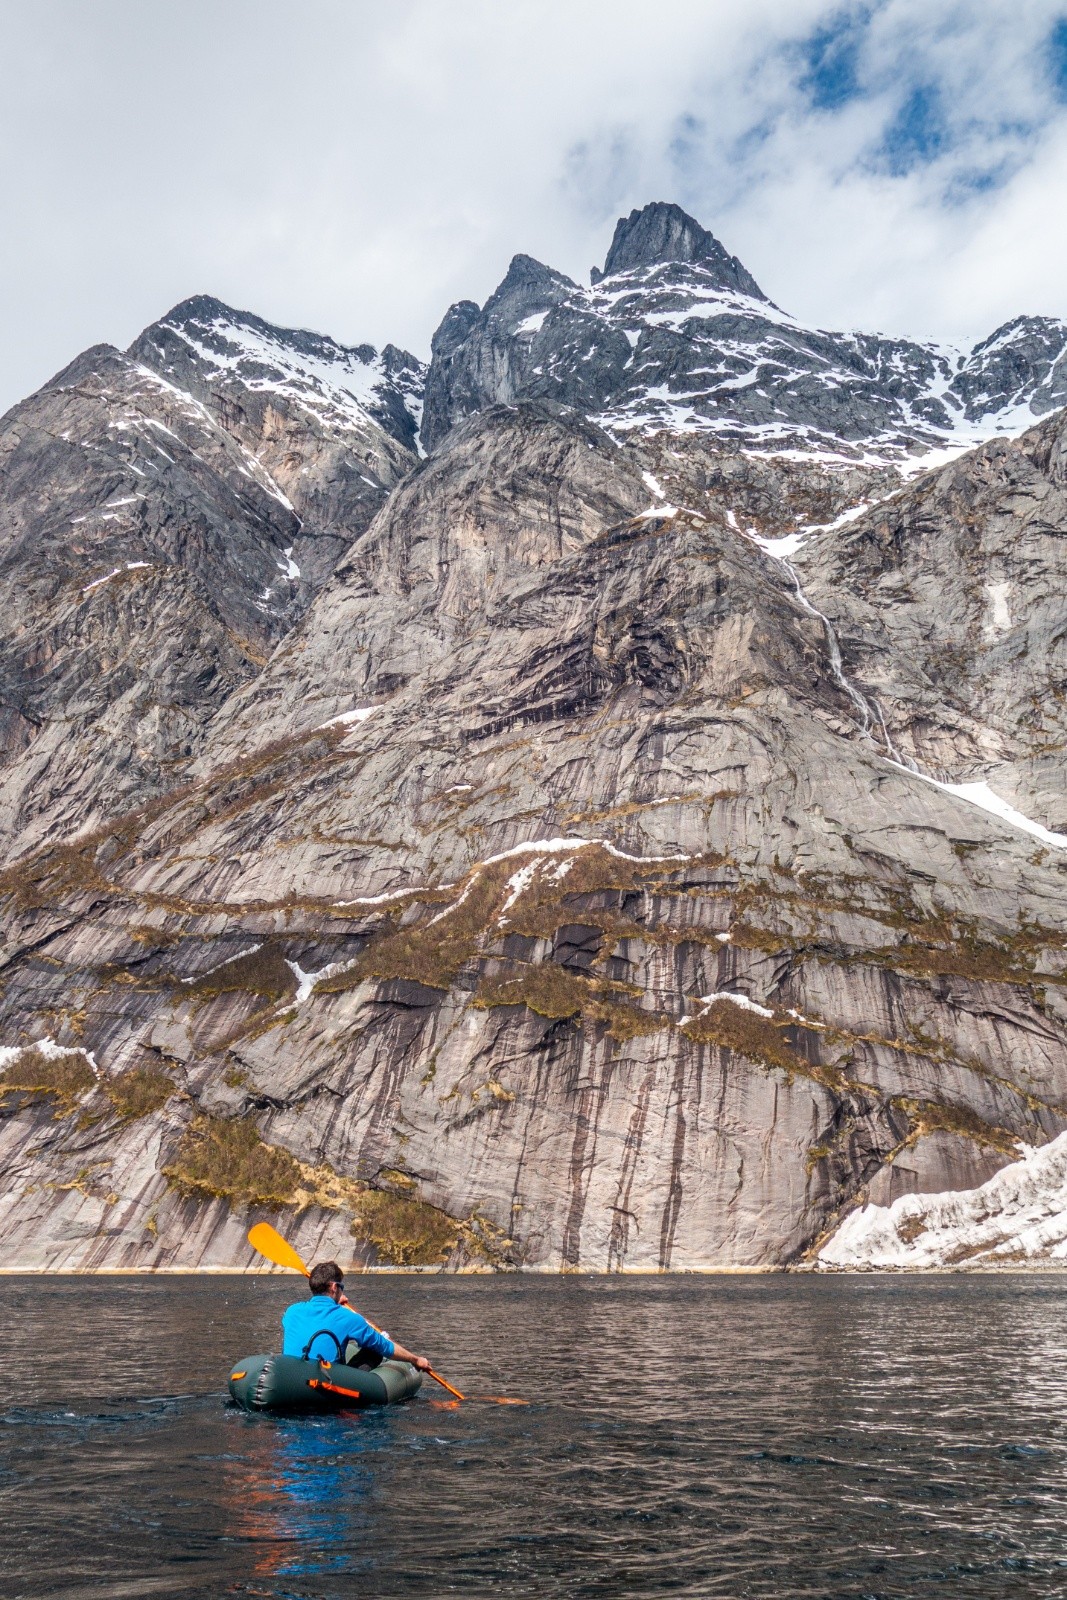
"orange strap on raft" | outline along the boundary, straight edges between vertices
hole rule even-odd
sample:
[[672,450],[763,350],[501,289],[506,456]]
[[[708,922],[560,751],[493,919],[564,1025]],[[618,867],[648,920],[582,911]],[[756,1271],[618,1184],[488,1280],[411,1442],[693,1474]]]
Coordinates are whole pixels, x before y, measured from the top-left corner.
[[325,1390],[336,1394],[361,1400],[366,1398],[361,1393],[320,1379],[311,1378],[307,1380],[308,1387]]

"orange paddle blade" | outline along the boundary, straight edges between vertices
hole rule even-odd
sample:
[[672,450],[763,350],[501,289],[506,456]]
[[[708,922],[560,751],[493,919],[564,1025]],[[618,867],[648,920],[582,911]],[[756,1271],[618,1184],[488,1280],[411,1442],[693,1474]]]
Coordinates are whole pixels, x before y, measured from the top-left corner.
[[306,1276],[309,1270],[300,1256],[269,1223],[263,1222],[252,1227],[248,1234],[248,1241],[253,1248],[274,1264],[299,1272]]
[[445,1389],[459,1400],[465,1399],[464,1395],[445,1380],[431,1368],[426,1368],[430,1376]]

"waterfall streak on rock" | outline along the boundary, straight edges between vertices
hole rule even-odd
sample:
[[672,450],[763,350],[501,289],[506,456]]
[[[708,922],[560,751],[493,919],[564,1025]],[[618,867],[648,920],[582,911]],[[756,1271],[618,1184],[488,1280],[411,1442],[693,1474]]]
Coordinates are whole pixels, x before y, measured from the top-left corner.
[[792,580],[798,601],[804,609],[819,620],[824,626],[831,669],[835,681],[851,700],[862,717],[861,733],[868,741],[873,743],[870,731],[871,725],[875,719],[868,701],[844,673],[840,646],[833,626],[828,618],[810,602],[805,593],[798,573],[790,562],[780,557],[774,557]]

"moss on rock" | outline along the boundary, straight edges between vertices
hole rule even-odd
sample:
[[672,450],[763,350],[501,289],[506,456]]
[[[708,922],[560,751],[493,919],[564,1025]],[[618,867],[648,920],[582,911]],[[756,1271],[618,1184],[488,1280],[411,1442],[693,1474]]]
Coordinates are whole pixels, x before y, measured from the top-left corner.
[[224,962],[183,987],[185,992],[204,1001],[226,993],[249,992],[276,1002],[297,989],[297,981],[280,948],[276,944],[268,943]]
[[990,1123],[968,1107],[950,1102],[937,1102],[897,1096],[891,1103],[899,1106],[908,1113],[911,1129],[909,1143],[936,1132],[947,1132],[970,1140],[981,1148],[993,1149],[1015,1160],[1019,1157],[1019,1140],[1010,1130]]
[[798,1074],[836,1093],[863,1087],[848,1079],[839,1066],[807,1057],[794,1048],[787,1035],[799,1033],[802,1027],[794,1017],[778,1014],[768,1017],[728,999],[718,999],[696,1016],[682,1024],[685,1034],[700,1042],[716,1045],[764,1066],[781,1070],[790,1078]]
[[[279,1147],[265,1141],[252,1118],[229,1119],[203,1114],[197,1116],[183,1135],[173,1159],[162,1169],[170,1187],[186,1197],[223,1199],[236,1209],[254,1206],[298,1211],[313,1206],[352,1214],[352,1235],[371,1248],[381,1264],[400,1266],[442,1266],[462,1241],[478,1259],[495,1260],[495,1250],[473,1218],[463,1222],[409,1192],[373,1188],[338,1174],[328,1165],[310,1167]],[[393,1183],[403,1178],[405,1190],[413,1189],[416,1182],[405,1174],[385,1173]]]
[[278,1208],[295,1204],[302,1185],[303,1170],[300,1163],[286,1151],[266,1143],[252,1119],[225,1119],[202,1114],[197,1116],[183,1135],[172,1161],[161,1170],[172,1188],[185,1195],[202,1198],[223,1198],[238,1207],[255,1204]]
[[582,978],[555,963],[530,964],[517,974],[483,980],[471,1004],[480,1009],[523,1005],[536,1014],[551,1019],[582,1018],[590,1022],[603,1024],[610,1036],[620,1042],[643,1035],[649,1035],[669,1026],[669,1018],[660,1013],[647,1011],[632,1002],[639,990],[604,979],[594,980]]
[[791,1047],[784,1037],[784,1024],[725,999],[719,999],[685,1024],[685,1032],[693,1039],[725,1048],[752,1060],[790,1072],[811,1073],[812,1065]]
[[463,1225],[447,1213],[420,1199],[383,1190],[367,1190],[359,1198],[351,1227],[354,1237],[372,1247],[379,1262],[386,1265],[405,1266],[440,1266],[454,1253],[464,1231]]
[[67,1115],[73,1110],[78,1101],[96,1087],[97,1080],[84,1052],[80,1050],[44,1050],[35,1044],[24,1048],[0,1075],[0,1098],[9,1093],[19,1092],[35,1097],[51,1097],[55,1100],[57,1116]]
[[[443,990],[449,988],[462,966],[484,952],[507,931],[545,938],[575,918],[575,900],[585,895],[661,889],[674,876],[697,865],[722,864],[718,855],[691,860],[629,858],[593,840],[562,854],[531,849],[478,865],[452,890],[421,891],[417,899],[427,902],[432,914],[398,927],[395,918],[411,906],[395,906],[393,923],[377,935],[350,968],[318,983],[316,993],[336,993],[353,987],[367,979],[406,979]],[[616,938],[645,931],[606,913],[603,924]]]
[[138,1120],[159,1110],[176,1091],[176,1086],[169,1076],[156,1066],[131,1069],[106,1082],[103,1087],[120,1119],[125,1122]]

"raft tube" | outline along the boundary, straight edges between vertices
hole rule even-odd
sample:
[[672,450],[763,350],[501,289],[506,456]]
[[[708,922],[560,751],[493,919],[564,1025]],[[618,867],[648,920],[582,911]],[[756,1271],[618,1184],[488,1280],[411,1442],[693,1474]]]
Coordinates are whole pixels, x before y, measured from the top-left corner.
[[372,1370],[290,1356],[271,1354],[250,1357],[234,1363],[229,1376],[229,1392],[235,1403],[250,1411],[306,1412],[319,1413],[389,1404],[412,1397],[421,1386],[422,1374],[407,1362],[386,1360]]

